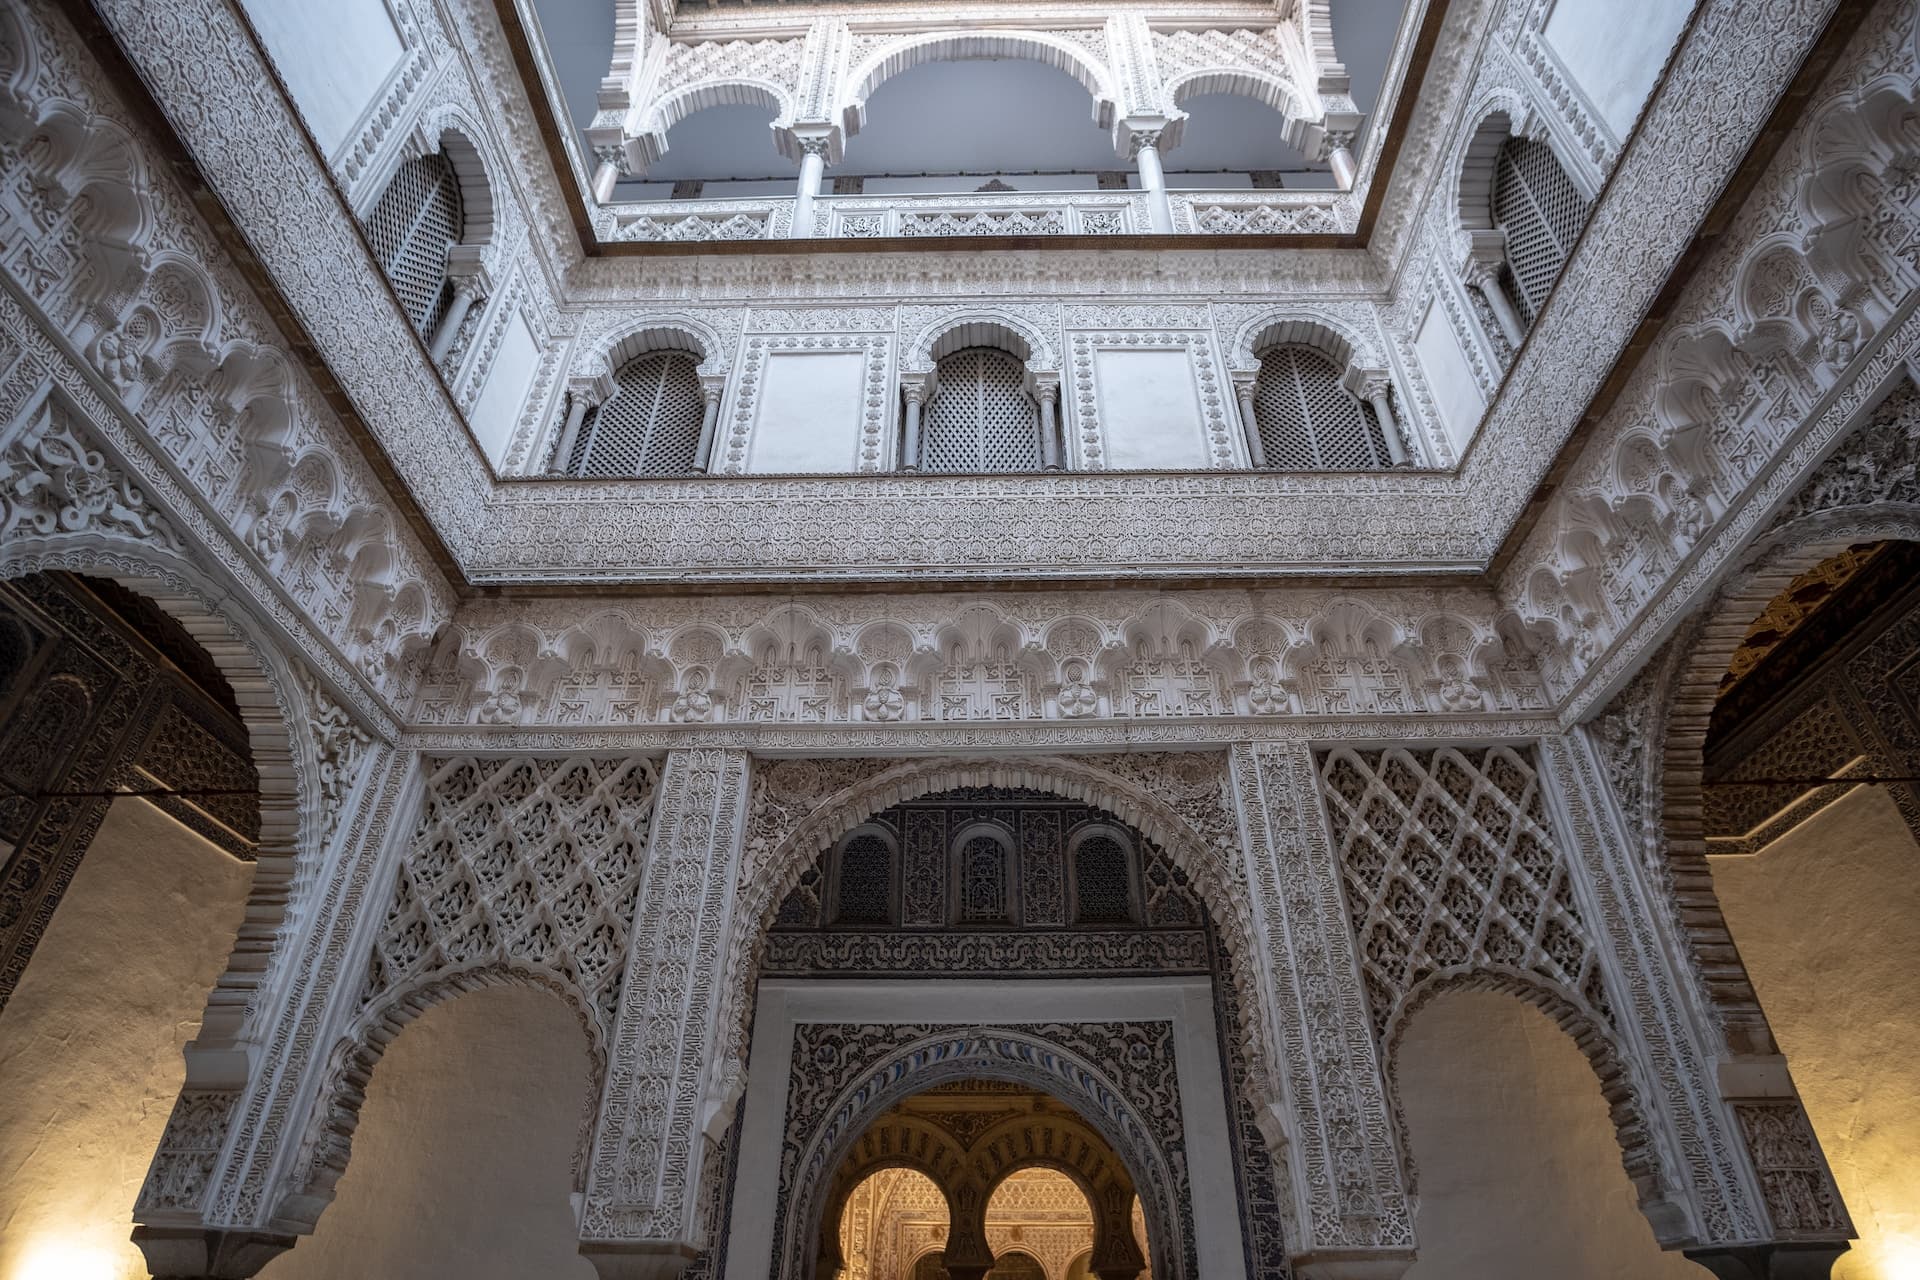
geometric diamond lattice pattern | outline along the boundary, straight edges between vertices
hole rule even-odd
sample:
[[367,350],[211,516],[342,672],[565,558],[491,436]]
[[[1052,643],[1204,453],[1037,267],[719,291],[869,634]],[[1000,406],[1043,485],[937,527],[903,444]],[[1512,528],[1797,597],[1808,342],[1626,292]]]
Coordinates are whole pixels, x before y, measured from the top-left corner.
[[364,224],[369,243],[408,315],[414,329],[424,336],[432,333],[451,298],[446,283],[449,248],[461,238],[464,218],[461,193],[453,167],[442,153],[408,159],[398,169]]
[[646,760],[576,758],[492,760],[461,758],[433,762],[423,818],[402,865],[394,896],[374,950],[363,1006],[388,991],[447,973],[491,967],[530,971],[563,983],[595,1014],[602,1046],[610,1036],[626,947],[636,907],[648,825],[658,786],[657,768]]
[[1591,938],[1574,898],[1565,860],[1556,852],[1529,749],[1497,746],[1489,748],[1330,750],[1321,755],[1318,769],[1376,1031],[1383,1032],[1406,993],[1432,973],[1486,966],[1531,973],[1576,996],[1609,1024],[1613,1020]]
[[1268,348],[1262,353],[1254,390],[1255,423],[1267,468],[1282,470],[1352,469],[1376,470],[1388,467],[1390,460],[1376,412],[1342,385],[1340,369],[1321,352],[1295,343]]
[[704,423],[705,399],[694,360],[682,352],[647,353],[625,363],[615,376],[616,390],[586,424],[567,463],[568,474],[587,477],[609,477],[683,474],[694,470]]
[[1507,263],[1519,307],[1529,325],[1545,301],[1566,262],[1586,220],[1589,206],[1546,142],[1515,137],[1504,143],[1496,159],[1491,205],[1493,224],[1505,232]]

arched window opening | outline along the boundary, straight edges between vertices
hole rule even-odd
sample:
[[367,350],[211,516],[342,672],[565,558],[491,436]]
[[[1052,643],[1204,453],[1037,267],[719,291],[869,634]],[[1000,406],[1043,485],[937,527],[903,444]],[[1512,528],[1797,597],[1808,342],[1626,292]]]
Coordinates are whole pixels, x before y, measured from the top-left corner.
[[1286,470],[1340,469],[1345,470],[1381,470],[1391,465],[1391,456],[1374,407],[1361,401],[1342,384],[1340,371],[1329,357],[1309,346],[1288,344],[1270,348],[1261,355],[1254,397],[1255,427],[1267,468]]
[[646,353],[627,362],[615,375],[616,392],[585,421],[566,462],[566,474],[583,477],[624,477],[680,474],[696,470],[706,402],[693,358],[680,351]]
[[847,840],[840,853],[837,886],[835,920],[841,924],[890,924],[893,919],[893,854],[886,841],[874,834],[862,833]]
[[1503,143],[1495,162],[1490,211],[1494,225],[1505,232],[1507,267],[1502,284],[1530,326],[1564,266],[1588,214],[1588,204],[1546,141],[1514,137]]
[[922,470],[939,473],[1039,471],[1043,463],[1038,406],[1024,386],[1024,369],[1016,357],[993,348],[977,347],[957,351],[938,362],[937,388],[927,408],[922,429]]
[[1087,836],[1075,846],[1073,856],[1076,919],[1081,923],[1131,923],[1136,921],[1130,871],[1131,859],[1125,847],[1113,836],[1101,833]]
[[366,233],[380,266],[399,298],[415,331],[424,337],[433,334],[451,304],[452,294],[447,271],[449,249],[461,239],[464,223],[463,203],[456,171],[444,152],[407,160],[399,168],[366,220]]
[[1010,924],[1009,861],[1007,846],[999,839],[989,834],[979,834],[966,839],[957,851],[958,873],[955,878],[957,897],[956,923],[964,925]]

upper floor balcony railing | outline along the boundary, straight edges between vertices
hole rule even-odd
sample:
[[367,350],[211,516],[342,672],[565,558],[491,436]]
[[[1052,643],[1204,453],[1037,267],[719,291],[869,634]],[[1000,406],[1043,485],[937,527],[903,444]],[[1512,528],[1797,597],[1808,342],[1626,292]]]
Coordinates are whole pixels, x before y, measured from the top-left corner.
[[[818,196],[811,201],[811,227],[800,226],[800,197],[778,196],[612,203],[614,241],[677,242],[796,239],[869,239],[914,237],[1136,235],[1153,234],[1149,191],[1092,191]],[[1167,192],[1173,234],[1343,234],[1354,230],[1353,203],[1342,192],[1326,190],[1197,190]]]

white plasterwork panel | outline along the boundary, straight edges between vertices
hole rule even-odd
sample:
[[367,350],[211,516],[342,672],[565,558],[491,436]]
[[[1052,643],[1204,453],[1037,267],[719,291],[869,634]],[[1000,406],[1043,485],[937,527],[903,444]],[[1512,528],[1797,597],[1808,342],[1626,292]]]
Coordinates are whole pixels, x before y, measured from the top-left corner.
[[403,56],[404,47],[384,0],[329,0],[324,4],[289,3],[285,0],[243,0],[246,10],[320,147],[330,156],[348,138]]
[[532,383],[539,357],[539,347],[531,329],[522,315],[516,311],[507,320],[486,382],[471,418],[474,435],[490,461],[499,466]]
[[1129,470],[1205,468],[1210,464],[1200,403],[1191,362],[1186,350],[1099,349],[1094,355],[1095,380],[1100,403],[1107,468]]
[[1616,139],[1625,136],[1635,120],[1693,6],[1686,0],[1558,0],[1544,26],[1545,41],[1583,94],[1592,103]]
[[1464,450],[1485,409],[1485,400],[1445,309],[1437,299],[1430,303],[1416,330],[1414,348],[1430,387],[1444,428],[1456,454]]
[[768,356],[753,431],[749,470],[761,473],[847,472],[856,469],[861,425],[863,375],[867,357],[861,351],[801,352],[775,352]]

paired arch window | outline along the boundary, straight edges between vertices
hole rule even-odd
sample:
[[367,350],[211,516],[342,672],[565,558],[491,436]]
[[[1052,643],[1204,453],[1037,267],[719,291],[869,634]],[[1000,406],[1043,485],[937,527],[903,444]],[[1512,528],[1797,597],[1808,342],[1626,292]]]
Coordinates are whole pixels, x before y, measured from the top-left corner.
[[1015,356],[993,348],[977,347],[954,352],[939,361],[935,391],[922,421],[921,470],[937,473],[1039,471],[1043,465],[1038,405],[1025,389],[1023,365]]
[[996,835],[980,832],[963,838],[955,852],[954,892],[956,909],[953,914],[953,922],[960,925],[1013,924],[1013,887],[1010,883],[1011,855],[1008,844]]
[[452,164],[443,152],[407,160],[399,168],[366,220],[366,234],[382,269],[397,294],[415,331],[424,337],[433,334],[452,301],[452,294],[447,275],[449,249],[461,239],[464,227],[464,208],[459,183]]
[[1341,384],[1341,371],[1329,357],[1314,348],[1296,343],[1271,347],[1262,353],[1254,393],[1255,426],[1267,468],[1287,470],[1328,469],[1385,469],[1392,461],[1376,412]]
[[1507,277],[1503,283],[1527,323],[1531,324],[1564,266],[1589,212],[1588,203],[1545,141],[1511,136],[1500,148],[1495,161],[1491,198],[1491,220],[1506,236]]
[[583,477],[621,477],[678,474],[696,470],[706,404],[695,361],[684,352],[664,351],[644,354],[625,363],[615,375],[616,392],[586,418],[565,462],[566,474]]

